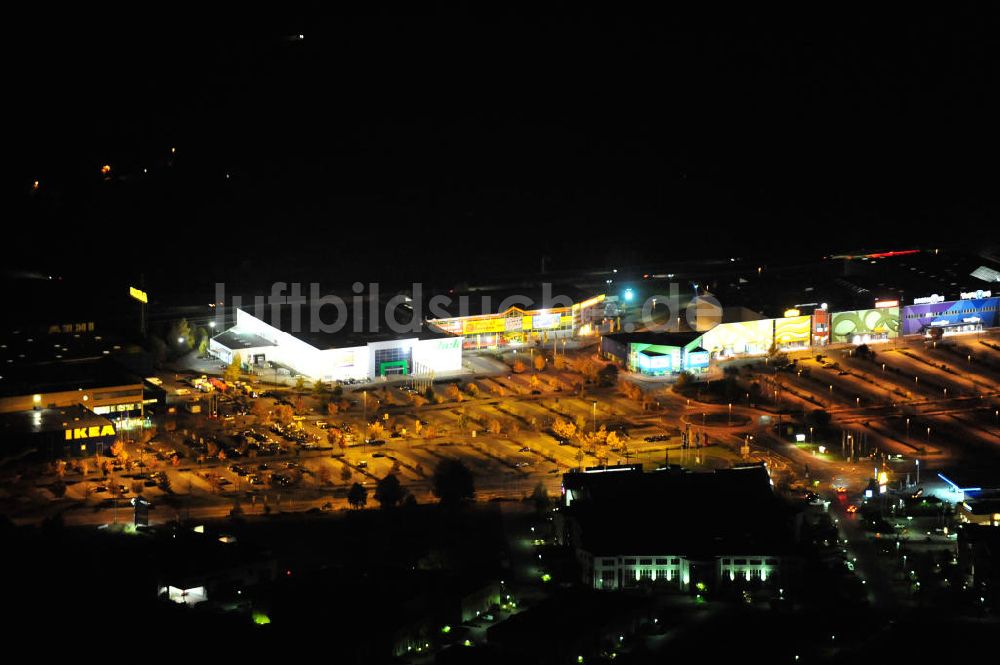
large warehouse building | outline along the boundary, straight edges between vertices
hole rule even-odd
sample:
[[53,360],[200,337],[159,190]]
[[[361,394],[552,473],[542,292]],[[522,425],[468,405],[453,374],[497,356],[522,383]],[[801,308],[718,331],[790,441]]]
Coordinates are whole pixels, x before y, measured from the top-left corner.
[[[253,367],[274,363],[304,376],[325,381],[363,380],[392,375],[411,375],[428,377],[462,370],[462,346],[460,338],[422,326],[420,332],[396,334],[388,331],[368,332],[353,332],[355,326],[348,324],[339,332],[287,332],[242,309],[236,309],[236,325],[211,339],[209,351],[213,355],[229,363],[238,353],[243,364]],[[294,319],[286,310],[278,322],[290,322]]]

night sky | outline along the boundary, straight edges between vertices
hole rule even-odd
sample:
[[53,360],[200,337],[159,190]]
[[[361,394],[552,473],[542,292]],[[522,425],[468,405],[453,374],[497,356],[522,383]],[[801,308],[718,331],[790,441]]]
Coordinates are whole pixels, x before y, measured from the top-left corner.
[[[23,10],[8,23],[8,62],[15,62],[7,108],[15,146],[12,245],[4,262],[21,270],[118,277],[144,272],[157,284],[210,282],[245,269],[269,279],[292,274],[320,279],[475,279],[537,271],[544,254],[553,270],[749,253],[821,255],[838,250],[946,244],[997,232],[997,20],[979,10],[936,15],[871,14],[868,6],[828,5],[826,13],[733,13],[721,6],[711,13],[624,17],[585,13],[568,4],[549,16],[506,9],[496,14],[337,14],[314,5],[263,16],[208,15],[181,2],[162,15],[54,14],[47,9]],[[105,162],[113,167],[109,182],[98,171]]]

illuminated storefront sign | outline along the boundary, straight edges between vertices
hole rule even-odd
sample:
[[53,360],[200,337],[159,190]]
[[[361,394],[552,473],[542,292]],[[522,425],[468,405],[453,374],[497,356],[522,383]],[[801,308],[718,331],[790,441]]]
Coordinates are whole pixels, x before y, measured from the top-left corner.
[[81,322],[77,323],[59,324],[49,326],[48,331],[49,334],[69,334],[76,333],[93,332],[95,328],[94,322]]
[[524,317],[516,316],[511,317],[507,317],[505,323],[505,328],[507,332],[515,331],[519,331],[523,329]]
[[914,298],[912,302],[915,304],[932,304],[942,302],[946,299],[942,296],[934,293],[933,295],[925,297]]
[[847,342],[857,344],[884,341],[897,337],[899,329],[899,307],[889,307],[888,308],[850,311],[833,313],[831,329],[833,342]]
[[899,300],[885,300],[883,301],[875,301],[875,307],[881,309],[895,307],[899,306]]
[[77,428],[70,428],[65,430],[65,440],[71,440],[93,438],[107,436],[115,436],[114,426],[107,424],[102,426],[93,426]]
[[130,287],[129,292],[130,296],[136,300],[144,304],[148,303],[148,298],[147,293],[143,291],[134,287]]
[[539,314],[529,317],[524,317],[527,324],[524,328],[528,328],[538,330],[555,328],[559,327],[561,320],[560,314]]
[[471,334],[494,333],[504,332],[506,329],[506,319],[501,317],[495,318],[463,321],[463,334]]
[[984,290],[986,291],[980,289],[974,292],[964,292],[960,294],[961,299],[965,300],[976,299],[990,298],[992,296],[992,292],[989,290]]

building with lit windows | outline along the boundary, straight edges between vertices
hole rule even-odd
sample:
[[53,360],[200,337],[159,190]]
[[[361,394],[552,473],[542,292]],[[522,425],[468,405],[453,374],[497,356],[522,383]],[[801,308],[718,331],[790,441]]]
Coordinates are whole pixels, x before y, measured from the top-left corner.
[[45,409],[55,409],[81,405],[96,414],[114,419],[141,418],[146,399],[143,381],[126,370],[109,358],[97,358],[39,363],[11,368],[0,380],[0,414]]
[[792,511],[773,493],[768,472],[763,465],[749,465],[708,473],[691,473],[675,467],[644,473],[640,465],[595,468],[563,475],[564,507],[559,513],[556,526],[559,542],[572,547],[583,572],[584,583],[599,591],[646,587],[693,592],[771,585],[796,570],[798,558],[795,549]]
[[[263,372],[280,367],[292,373],[323,381],[364,380],[389,376],[433,377],[462,370],[462,339],[424,325],[416,332],[396,333],[384,327],[380,330],[354,332],[356,327],[349,321],[337,332],[289,331],[293,318],[288,308],[280,308],[277,326],[242,309],[237,309],[235,326],[211,338],[209,349],[210,354],[228,363],[238,355],[243,366]],[[300,328],[309,328],[309,321],[300,321]]]

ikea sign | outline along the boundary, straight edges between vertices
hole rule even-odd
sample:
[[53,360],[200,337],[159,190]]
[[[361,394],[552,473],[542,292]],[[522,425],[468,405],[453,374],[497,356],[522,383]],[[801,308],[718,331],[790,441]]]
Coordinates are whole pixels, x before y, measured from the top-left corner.
[[115,436],[114,426],[107,424],[102,426],[94,426],[74,428],[69,428],[65,430],[65,440],[74,440],[103,437],[106,436]]

